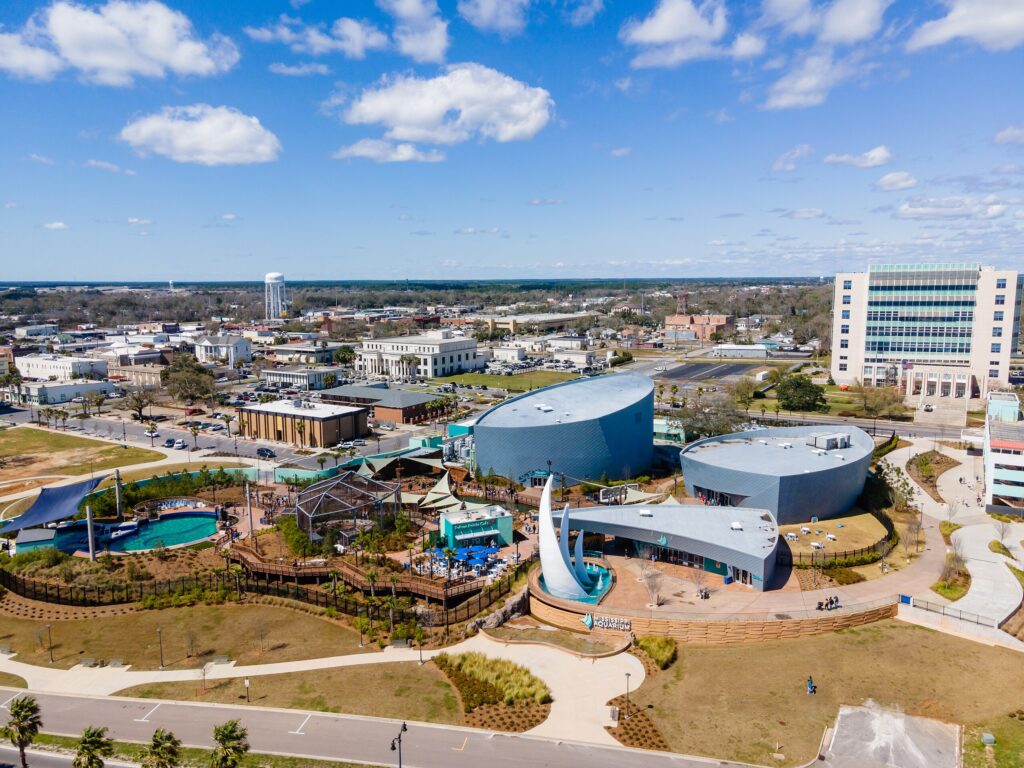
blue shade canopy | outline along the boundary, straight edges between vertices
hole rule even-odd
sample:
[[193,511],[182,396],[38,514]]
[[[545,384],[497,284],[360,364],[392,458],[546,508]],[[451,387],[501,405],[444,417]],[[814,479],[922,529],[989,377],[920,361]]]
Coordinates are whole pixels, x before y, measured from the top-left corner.
[[486,559],[480,558],[473,558],[468,561],[469,566],[477,566],[486,564]]
[[12,533],[27,528],[39,526],[73,517],[78,511],[78,507],[84,497],[94,490],[103,478],[94,478],[75,484],[43,489],[32,506],[24,513],[0,528],[0,534]]

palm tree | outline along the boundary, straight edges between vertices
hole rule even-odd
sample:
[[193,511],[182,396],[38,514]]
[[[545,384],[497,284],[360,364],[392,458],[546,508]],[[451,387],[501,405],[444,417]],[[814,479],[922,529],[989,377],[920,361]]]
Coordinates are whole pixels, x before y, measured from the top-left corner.
[[65,409],[61,409],[58,411],[58,415],[62,424],[63,431],[66,431],[66,423],[69,417],[69,412]]
[[300,444],[303,444],[304,440],[304,434],[306,427],[304,422],[298,422],[295,426],[295,430],[298,435]]
[[197,438],[200,431],[200,427],[194,424],[188,429],[194,440],[194,449],[198,449],[197,442]]
[[155,435],[157,428],[156,422],[152,421],[147,421],[146,426],[148,432],[150,432],[151,448],[155,443]]
[[99,416],[105,401],[105,395],[101,392],[93,392],[86,396],[86,401],[93,406],[95,410],[95,415]]
[[451,561],[455,558],[457,554],[456,550],[449,546],[443,550],[443,555],[446,561],[447,566],[448,570],[448,577],[450,581],[451,575]]
[[157,729],[153,734],[151,742],[146,749],[141,768],[177,768],[180,764],[180,754],[181,742],[170,732],[163,729]]
[[104,764],[103,758],[112,756],[114,749],[113,740],[107,737],[107,727],[100,727],[88,726],[84,730],[80,739],[72,764],[73,768],[103,768]]
[[13,746],[18,749],[22,768],[27,768],[25,749],[31,745],[42,727],[39,705],[33,696],[20,696],[10,702],[8,706],[9,714],[8,722],[0,730],[4,738],[9,739]]
[[370,587],[371,593],[371,598],[375,598],[375,586],[379,579],[379,574],[377,570],[372,568],[366,572],[365,577]]
[[230,438],[231,434],[230,423],[233,421],[234,417],[233,415],[228,413],[223,413],[220,418],[225,424],[226,429],[226,433]]
[[211,768],[237,768],[249,750],[249,744],[247,740],[247,729],[241,725],[237,719],[232,719],[219,726],[214,726],[213,735],[216,745],[211,754],[210,763]]
[[318,455],[316,460],[319,466],[321,471],[322,471],[327,460],[326,456],[322,454]]
[[247,427],[247,420],[241,417],[238,420],[238,422],[236,430],[236,434],[243,435],[244,437]]

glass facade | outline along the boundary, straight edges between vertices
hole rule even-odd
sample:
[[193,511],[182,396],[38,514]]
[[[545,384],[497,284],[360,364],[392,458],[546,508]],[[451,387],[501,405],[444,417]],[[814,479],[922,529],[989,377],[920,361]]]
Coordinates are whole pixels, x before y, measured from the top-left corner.
[[897,366],[910,367],[914,362],[967,365],[970,361],[972,331],[980,268],[978,264],[962,263],[958,264],[930,264],[876,265],[869,268],[864,363],[888,364],[876,368],[888,378],[897,378]]

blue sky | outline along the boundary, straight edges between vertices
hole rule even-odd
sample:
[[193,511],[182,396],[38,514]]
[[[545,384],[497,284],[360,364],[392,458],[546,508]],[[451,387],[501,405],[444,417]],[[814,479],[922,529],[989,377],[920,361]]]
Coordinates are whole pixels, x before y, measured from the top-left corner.
[[1019,0],[749,0],[394,0],[203,2],[196,0],[31,3],[9,0],[0,9],[0,276],[10,280],[255,279],[273,269],[293,279],[818,275],[893,259],[973,260],[1019,266],[1024,220],[1024,4]]

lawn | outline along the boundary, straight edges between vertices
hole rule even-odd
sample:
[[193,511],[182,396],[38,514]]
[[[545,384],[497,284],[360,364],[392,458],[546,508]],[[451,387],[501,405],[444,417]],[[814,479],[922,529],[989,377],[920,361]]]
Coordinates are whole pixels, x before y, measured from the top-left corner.
[[486,630],[486,634],[499,641],[509,640],[513,641],[546,643],[565,649],[574,653],[587,654],[602,654],[614,650],[614,646],[610,643],[593,639],[589,636],[549,627],[528,627],[518,628],[505,625],[492,629]]
[[[964,728],[963,741],[963,768],[1024,768],[1024,721],[1015,717],[1002,716],[987,722],[970,725]],[[996,745],[991,748],[992,759],[988,757],[986,748],[981,742],[981,733],[991,733],[996,739]]]
[[[812,523],[807,523],[779,526],[780,536],[784,537],[788,533],[794,533],[799,537],[797,541],[786,541],[793,554],[800,553],[809,554],[813,551],[811,547],[812,541],[825,543],[825,553],[854,550],[871,546],[886,537],[886,529],[877,518],[868,513],[861,513]],[[829,533],[836,535],[836,541],[828,541],[824,536]],[[807,535],[803,534],[800,529],[805,526],[811,528],[811,533]]]
[[[219,468],[238,468],[251,466],[247,464],[228,460],[222,461],[215,459],[203,458],[200,462],[165,464],[151,468],[142,468],[121,473],[122,482],[128,482],[162,476],[172,473],[198,471],[205,467],[214,472]],[[113,478],[107,478],[97,488],[102,489],[113,484]]]
[[449,383],[464,385],[486,385],[490,388],[506,389],[511,392],[524,392],[572,379],[579,378],[578,374],[555,371],[538,371],[512,376],[507,376],[488,374],[470,373],[434,379],[430,383],[434,385]]
[[0,686],[16,688],[26,688],[26,681],[20,677],[8,673],[0,672]]
[[[252,703],[258,706],[279,707],[462,725],[461,707],[453,687],[433,663],[401,662],[329,669],[250,678]],[[245,693],[241,679],[208,681],[205,693],[197,683],[164,683],[143,685],[118,692],[122,696],[236,704],[245,703]]]
[[0,460],[4,461],[0,473],[0,480],[10,480],[41,475],[81,475],[112,468],[155,461],[164,458],[163,454],[148,449],[132,447],[123,448],[119,445],[57,431],[49,431],[28,427],[6,429],[0,433]]
[[[161,629],[165,666],[172,669],[194,668],[218,655],[224,655],[241,664],[267,663],[355,653],[360,653],[358,633],[336,623],[289,609],[257,604],[251,605],[221,605],[134,612],[121,616],[52,622],[55,666],[68,669],[82,658],[119,659],[137,669],[155,669],[159,667],[159,650],[157,628]],[[45,625],[37,621],[4,616],[0,625],[0,643],[19,653],[16,660],[48,666]],[[187,654],[192,639],[193,657]]]
[[[869,699],[883,706],[897,706],[909,713],[957,723],[1008,721],[1007,714],[1024,706],[1024,667],[1019,654],[1006,649],[991,647],[892,620],[836,633],[798,639],[723,646],[682,646],[679,659],[667,672],[656,674],[642,685],[632,699],[641,707],[654,706],[646,711],[675,751],[760,764],[796,765],[812,761],[825,727],[833,723],[841,704],[860,705]],[[818,687],[817,696],[806,695],[806,679],[811,674]],[[779,742],[787,760],[775,762],[771,756]]]
[[0,520],[16,517],[29,509],[35,501],[39,494],[24,497],[8,504],[0,505]]

